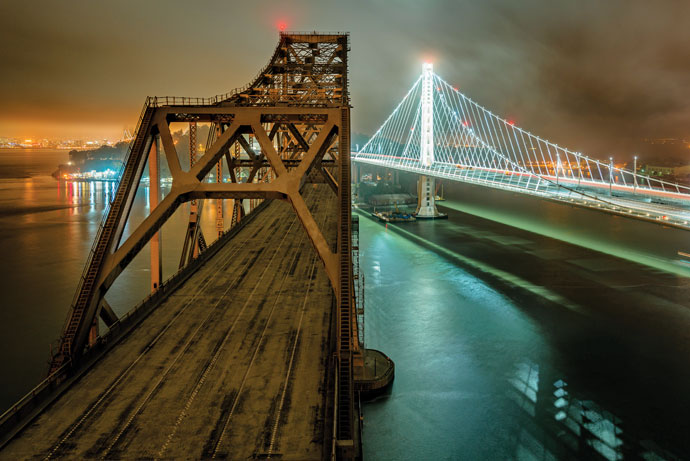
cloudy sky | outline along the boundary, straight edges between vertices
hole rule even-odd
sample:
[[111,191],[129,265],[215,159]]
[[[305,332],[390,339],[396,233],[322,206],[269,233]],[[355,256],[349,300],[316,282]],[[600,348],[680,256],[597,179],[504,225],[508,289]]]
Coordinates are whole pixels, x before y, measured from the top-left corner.
[[284,20],[289,30],[349,31],[351,35],[350,73],[354,132],[370,134],[378,127],[416,78],[425,59],[432,59],[438,74],[485,107],[558,144],[598,156],[629,156],[640,138],[690,138],[690,2],[683,0],[563,0],[502,0],[448,1],[437,0],[267,1],[97,1],[51,0],[25,1],[3,0],[0,4],[0,136],[35,137],[119,137],[124,127],[134,125],[146,95],[210,96],[247,83],[268,60],[277,42],[277,24]]

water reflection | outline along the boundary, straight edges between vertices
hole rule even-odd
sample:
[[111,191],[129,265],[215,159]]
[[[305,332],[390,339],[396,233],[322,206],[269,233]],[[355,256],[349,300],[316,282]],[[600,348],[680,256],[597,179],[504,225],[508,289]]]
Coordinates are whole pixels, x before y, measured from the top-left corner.
[[105,181],[58,181],[57,192],[57,197],[59,202],[65,202],[74,205],[72,214],[79,214],[79,206],[84,206],[89,205],[89,211],[94,211],[102,209],[104,205],[109,203],[116,188],[116,183]]
[[540,386],[539,365],[531,362],[522,362],[517,364],[508,380],[514,392],[509,393],[510,398],[545,430],[544,443],[540,442],[538,437],[523,428],[517,442],[516,455],[517,459],[558,459],[544,445],[553,445],[554,438],[557,445],[566,448],[579,459],[602,458],[611,461],[616,461],[630,458],[648,460],[679,459],[648,440],[641,441],[631,436],[625,437],[621,419],[594,401],[581,396],[563,379],[541,383],[542,390]]
[[533,417],[535,416],[535,407],[537,400],[537,395],[539,380],[539,369],[537,365],[533,364],[522,363],[518,365],[512,377],[507,381],[521,394],[512,394],[508,396],[513,398],[520,407]]
[[[42,151],[33,156],[31,151],[9,152],[0,150],[0,250],[5,269],[0,284],[3,294],[0,310],[0,335],[7,346],[0,351],[0,361],[5,372],[0,380],[0,412],[16,401],[46,375],[46,360],[50,354],[50,343],[60,335],[67,308],[72,301],[75,288],[102,217],[102,211],[114,195],[116,186],[113,182],[57,181],[50,175],[56,165],[67,161],[67,152],[46,153]],[[142,268],[148,267],[149,259],[147,254],[131,263],[130,267],[121,276],[123,289],[113,291],[113,308],[121,308],[117,313],[122,314],[142,299],[148,291],[148,280],[140,275]],[[164,266],[176,271],[180,249],[169,239],[164,247]],[[140,205],[144,195],[141,187],[136,196],[131,215],[139,218],[144,210]],[[182,219],[172,223],[170,235],[184,235],[187,221]],[[14,166],[16,155],[28,164],[20,168]]]

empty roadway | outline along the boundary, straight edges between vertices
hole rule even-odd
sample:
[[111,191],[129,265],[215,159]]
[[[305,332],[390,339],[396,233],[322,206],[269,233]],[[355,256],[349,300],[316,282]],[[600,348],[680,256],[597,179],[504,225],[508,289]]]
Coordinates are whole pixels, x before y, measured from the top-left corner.
[[[79,458],[237,458],[282,455],[282,459],[321,459],[326,440],[326,367],[328,360],[332,299],[331,288],[322,265],[288,202],[273,202],[233,238],[139,326],[3,450],[2,457]],[[321,225],[328,241],[335,241],[337,219],[335,194],[324,185],[306,185],[303,194],[317,222]]]

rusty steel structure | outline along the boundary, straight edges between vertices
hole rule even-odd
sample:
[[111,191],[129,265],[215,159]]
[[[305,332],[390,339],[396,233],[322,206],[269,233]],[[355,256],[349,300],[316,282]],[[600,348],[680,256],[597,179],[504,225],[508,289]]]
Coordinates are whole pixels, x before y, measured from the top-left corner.
[[[150,97],[146,99],[123,169],[116,194],[105,212],[65,324],[59,347],[52,357],[50,375],[67,375],[78,367],[83,356],[99,340],[98,329],[99,318],[109,327],[119,320],[105,299],[109,289],[132,260],[149,243],[151,250],[152,288],[160,287],[160,228],[183,203],[192,202],[190,219],[180,266],[188,264],[206,247],[199,220],[202,203],[210,198],[218,201],[218,229],[222,234],[222,200],[233,199],[233,223],[260,201],[270,199],[289,202],[322,262],[335,294],[335,343],[332,348],[334,368],[334,451],[344,458],[356,457],[357,423],[352,368],[361,365],[354,297],[351,246],[350,171],[350,110],[348,88],[348,62],[349,38],[348,34],[281,33],[278,45],[268,64],[248,86],[212,98]],[[337,242],[327,241],[300,193],[306,182],[325,182],[338,197],[339,209]],[[125,240],[123,235],[138,186],[148,162],[151,180],[150,213]],[[190,123],[190,169],[183,169],[171,133],[170,124],[178,122]],[[157,164],[163,154],[173,179],[170,191],[159,199]],[[204,155],[196,156],[196,130],[199,123],[210,125],[210,135]],[[224,182],[224,169],[230,179]],[[209,182],[215,170],[215,181]]]
[[[201,201],[195,200],[190,200],[190,215],[179,266],[181,268],[190,263],[202,251],[206,248],[206,242],[201,227],[199,219],[201,214]],[[189,158],[190,168],[192,168],[196,162],[197,158],[197,135],[198,123],[195,121],[189,121]]]

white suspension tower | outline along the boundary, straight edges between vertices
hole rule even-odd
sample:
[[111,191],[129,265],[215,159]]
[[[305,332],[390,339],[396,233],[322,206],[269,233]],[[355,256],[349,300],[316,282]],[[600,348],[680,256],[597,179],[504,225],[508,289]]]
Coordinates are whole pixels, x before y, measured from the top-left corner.
[[[434,162],[433,105],[433,63],[423,63],[423,70],[421,100],[421,137],[420,162],[422,166],[431,167]],[[438,218],[440,215],[435,205],[435,178],[423,175],[421,175],[418,181],[418,204],[416,214],[417,218]]]

